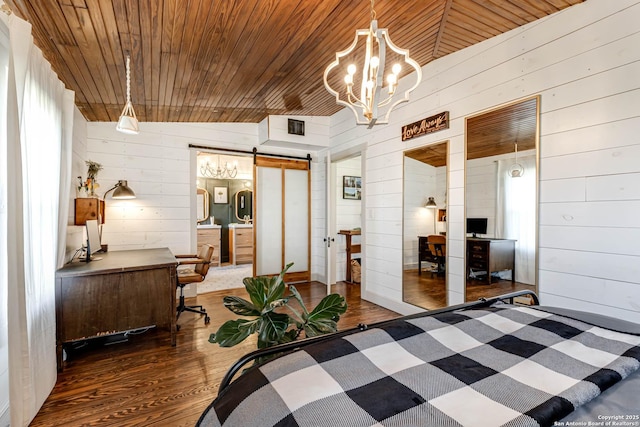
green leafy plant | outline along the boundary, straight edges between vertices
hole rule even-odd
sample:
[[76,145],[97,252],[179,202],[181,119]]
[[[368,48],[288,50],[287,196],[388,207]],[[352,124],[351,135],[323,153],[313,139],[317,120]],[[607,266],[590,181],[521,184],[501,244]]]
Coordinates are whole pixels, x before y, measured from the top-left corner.
[[99,163],[89,160],[85,161],[88,169],[87,172],[87,178],[90,179],[95,180],[97,177],[98,172],[103,169],[102,165]]
[[244,278],[243,283],[250,297],[250,301],[234,296],[224,296],[223,305],[236,314],[247,318],[226,321],[215,333],[210,335],[209,342],[218,344],[222,347],[231,347],[241,342],[254,333],[258,334],[258,348],[264,348],[296,340],[304,330],[305,337],[311,337],[337,331],[337,322],[348,307],[345,298],[338,294],[326,295],[313,310],[308,311],[299,292],[292,284],[288,286],[289,293],[285,295],[287,288],[283,280],[285,273],[294,263],[289,263],[278,276],[268,277],[264,276]]

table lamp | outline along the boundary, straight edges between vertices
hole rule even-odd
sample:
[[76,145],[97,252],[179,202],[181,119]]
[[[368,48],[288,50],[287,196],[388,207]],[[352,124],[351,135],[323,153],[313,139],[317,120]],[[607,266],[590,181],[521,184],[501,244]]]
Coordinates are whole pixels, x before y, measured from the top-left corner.
[[437,212],[434,210],[438,207],[434,199],[434,197],[428,197],[428,199],[425,205],[425,208],[433,210],[433,217],[434,229],[433,233],[437,235],[436,224],[436,216]]
[[114,199],[132,199],[136,198],[135,192],[129,188],[127,184],[127,180],[119,180],[116,185],[105,192],[103,197],[106,201],[106,197],[109,192],[114,190],[112,197]]

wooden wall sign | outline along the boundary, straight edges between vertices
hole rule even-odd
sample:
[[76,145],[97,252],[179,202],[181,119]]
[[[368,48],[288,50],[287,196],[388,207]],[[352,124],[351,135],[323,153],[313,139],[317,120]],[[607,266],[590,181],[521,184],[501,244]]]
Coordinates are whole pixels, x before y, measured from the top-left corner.
[[449,128],[449,112],[446,111],[402,127],[402,141],[404,141],[433,132]]

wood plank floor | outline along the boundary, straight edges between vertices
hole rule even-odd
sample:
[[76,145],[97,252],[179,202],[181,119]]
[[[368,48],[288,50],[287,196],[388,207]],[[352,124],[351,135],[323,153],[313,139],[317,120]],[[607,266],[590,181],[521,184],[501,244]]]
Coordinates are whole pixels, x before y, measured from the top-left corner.
[[[171,347],[169,332],[161,330],[152,330],[129,338],[129,342],[107,345],[95,342],[82,348],[71,350],[64,371],[58,375],[57,384],[30,426],[193,426],[200,415],[217,394],[220,381],[229,367],[241,356],[255,349],[255,339],[250,338],[244,343],[232,348],[223,348],[208,342],[209,334],[216,331],[223,322],[237,317],[222,306],[222,298],[226,295],[247,296],[243,288],[202,294],[197,297],[197,303],[205,305],[212,321],[207,327],[199,315],[186,312],[179,319],[180,329],[175,347]],[[368,324],[397,317],[398,314],[360,299],[360,286],[340,282],[332,291],[345,295],[349,308],[339,323],[339,329],[344,330],[364,323]],[[296,285],[310,309],[326,294],[326,287],[319,282]],[[195,298],[186,302],[194,305]]]
[[[417,268],[412,270],[405,270],[403,273],[403,300],[414,305],[431,310],[447,306],[446,278],[442,275],[433,275],[429,272],[423,272],[419,276]],[[467,282],[466,295],[466,302],[475,301],[483,297],[492,297],[522,290],[528,290],[535,291],[535,286],[528,285],[521,283],[508,280],[501,280],[493,279],[491,284],[480,280],[469,279]]]

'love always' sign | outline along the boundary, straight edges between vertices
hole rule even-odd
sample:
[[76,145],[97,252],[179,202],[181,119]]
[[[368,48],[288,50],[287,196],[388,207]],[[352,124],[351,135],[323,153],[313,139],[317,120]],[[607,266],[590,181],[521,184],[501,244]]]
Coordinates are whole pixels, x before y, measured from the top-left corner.
[[449,128],[449,112],[446,111],[402,127],[402,141],[404,141],[433,132]]

